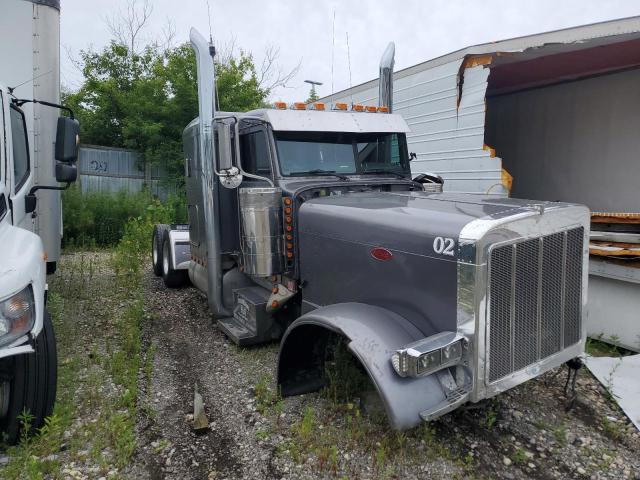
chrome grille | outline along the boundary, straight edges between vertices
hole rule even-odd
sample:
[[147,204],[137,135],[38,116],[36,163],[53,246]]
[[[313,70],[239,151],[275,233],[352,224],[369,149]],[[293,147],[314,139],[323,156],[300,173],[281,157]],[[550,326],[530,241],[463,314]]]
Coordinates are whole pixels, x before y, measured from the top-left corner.
[[489,292],[488,341],[489,382],[497,381],[513,372],[518,371],[579,341],[581,336],[582,256],[584,229],[579,228],[497,247],[491,250],[489,265]]

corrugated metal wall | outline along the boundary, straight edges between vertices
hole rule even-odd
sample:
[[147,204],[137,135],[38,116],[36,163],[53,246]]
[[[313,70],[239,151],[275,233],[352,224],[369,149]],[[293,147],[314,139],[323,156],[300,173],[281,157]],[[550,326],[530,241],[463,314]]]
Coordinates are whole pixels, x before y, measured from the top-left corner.
[[[502,163],[500,158],[491,157],[490,151],[484,149],[485,94],[490,69],[478,66],[465,69],[462,95],[458,105],[458,75],[462,58],[451,62],[394,79],[394,112],[402,115],[412,130],[407,136],[409,151],[417,153],[417,159],[411,163],[412,174],[431,172],[440,174],[445,180],[444,191],[483,193],[506,196],[507,192],[501,185],[501,175]],[[351,96],[333,100],[370,105],[378,105],[378,82],[372,82],[372,87]]]
[[113,193],[124,191],[131,193],[140,192],[145,185],[155,195],[163,199],[176,190],[174,185],[168,185],[165,179],[166,175],[160,167],[154,166],[144,171],[140,162],[140,156],[137,152],[129,150],[89,145],[81,145],[79,149],[79,156],[78,165],[80,172],[80,184],[83,193],[90,192],[109,192]]

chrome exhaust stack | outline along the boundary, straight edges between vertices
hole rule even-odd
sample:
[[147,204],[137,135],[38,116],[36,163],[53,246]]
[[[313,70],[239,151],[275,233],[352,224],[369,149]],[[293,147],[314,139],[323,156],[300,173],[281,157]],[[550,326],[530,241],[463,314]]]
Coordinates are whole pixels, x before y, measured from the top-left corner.
[[229,316],[230,312],[224,308],[222,300],[222,270],[221,265],[219,212],[218,197],[219,183],[215,177],[216,163],[216,153],[213,147],[213,121],[215,113],[215,75],[214,62],[215,48],[193,27],[190,32],[190,41],[196,57],[198,94],[200,144],[202,171],[200,177],[203,197],[206,235],[207,261],[207,294],[208,302],[212,312],[217,316]]
[[392,112],[393,104],[393,75],[395,51],[395,44],[390,41],[381,58],[379,72],[379,106],[383,106],[388,107],[390,113]]

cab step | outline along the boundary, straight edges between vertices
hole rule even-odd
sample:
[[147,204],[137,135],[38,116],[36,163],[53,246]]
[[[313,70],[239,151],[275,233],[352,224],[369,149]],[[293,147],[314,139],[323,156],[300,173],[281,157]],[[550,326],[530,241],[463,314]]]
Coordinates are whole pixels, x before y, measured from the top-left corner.
[[240,346],[245,346],[268,342],[278,338],[280,334],[280,327],[274,320],[272,315],[265,310],[271,292],[263,287],[254,286],[234,290],[234,300],[233,317],[220,319],[217,323],[220,329],[236,344]]

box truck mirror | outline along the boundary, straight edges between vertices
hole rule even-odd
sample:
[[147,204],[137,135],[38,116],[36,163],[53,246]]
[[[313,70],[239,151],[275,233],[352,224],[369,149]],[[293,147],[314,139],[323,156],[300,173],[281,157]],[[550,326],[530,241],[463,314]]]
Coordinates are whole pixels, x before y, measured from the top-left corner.
[[70,183],[76,181],[77,177],[77,167],[75,164],[71,164],[58,162],[57,161],[55,169],[55,177],[57,182]]
[[[55,159],[59,161],[68,163],[75,162],[78,156],[79,134],[79,123],[74,119],[67,117],[58,117],[55,150]],[[56,165],[56,178],[58,174],[58,170]]]

